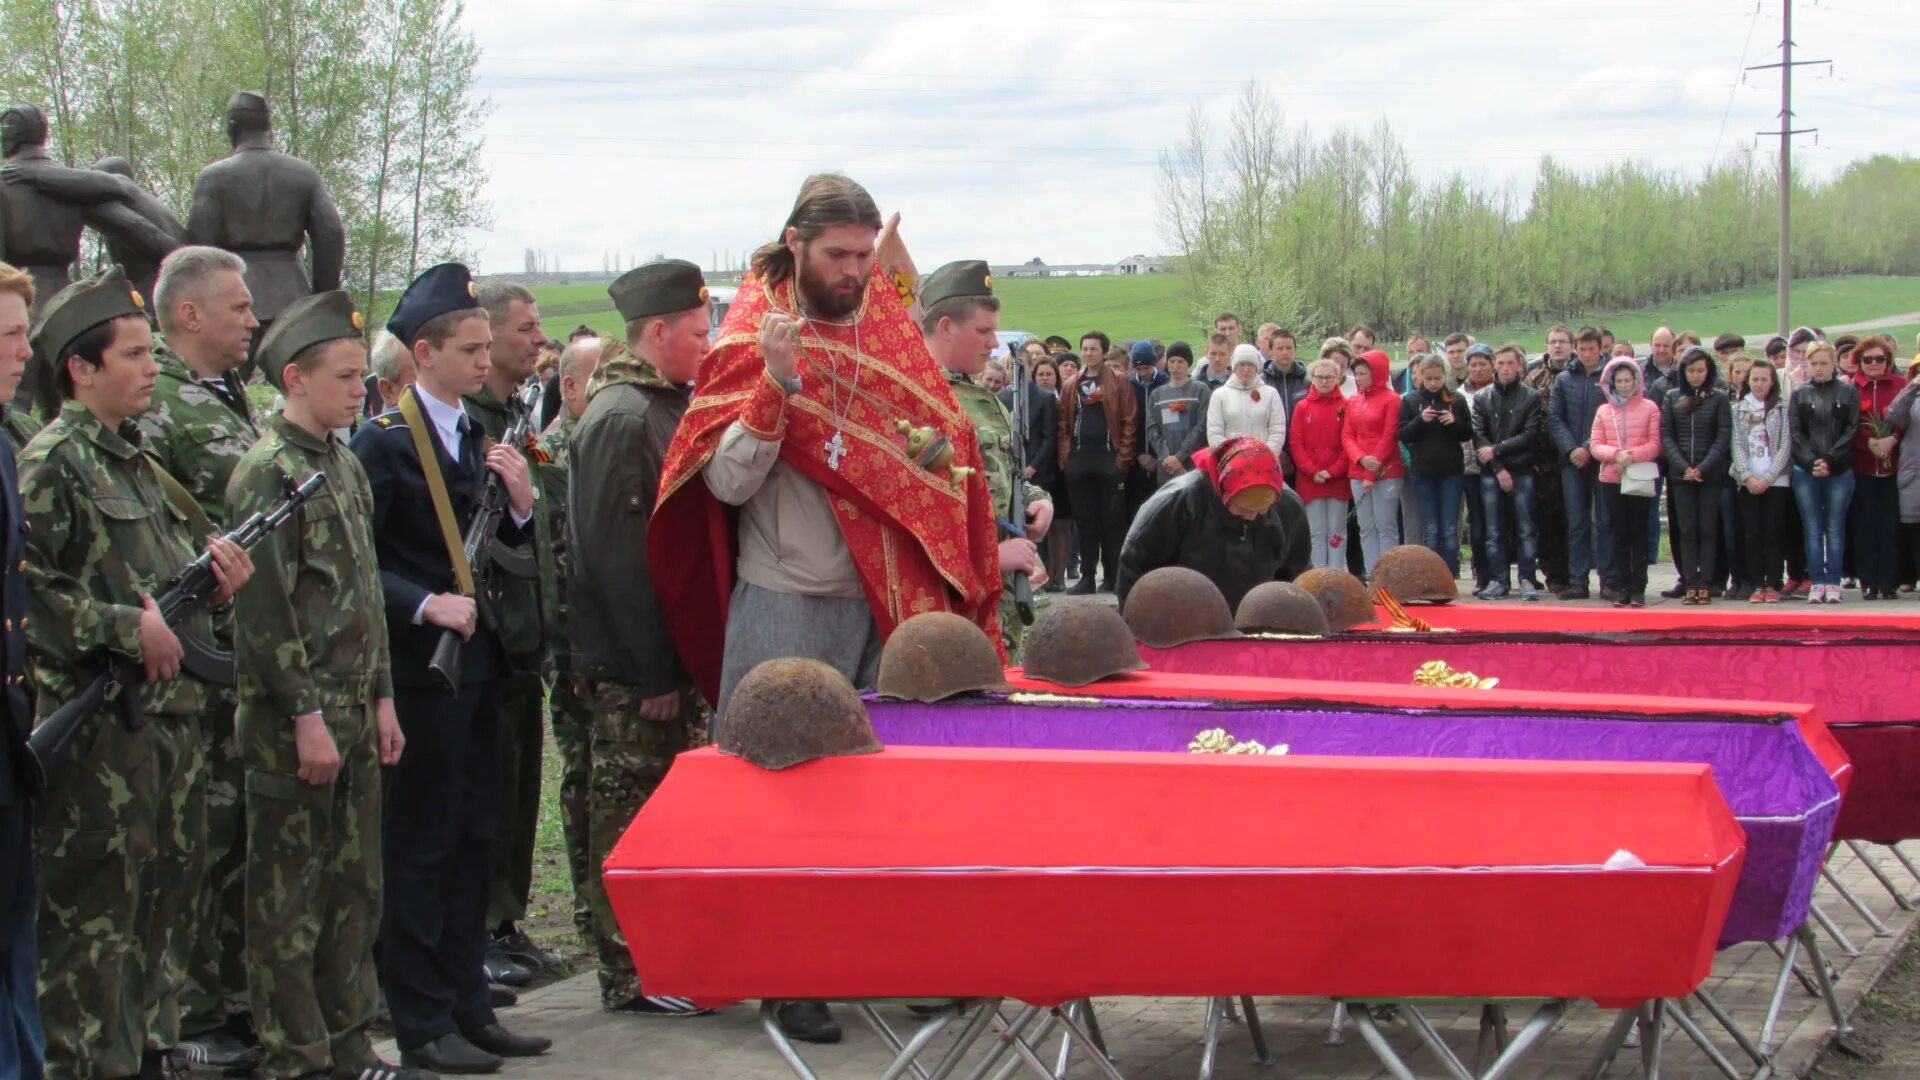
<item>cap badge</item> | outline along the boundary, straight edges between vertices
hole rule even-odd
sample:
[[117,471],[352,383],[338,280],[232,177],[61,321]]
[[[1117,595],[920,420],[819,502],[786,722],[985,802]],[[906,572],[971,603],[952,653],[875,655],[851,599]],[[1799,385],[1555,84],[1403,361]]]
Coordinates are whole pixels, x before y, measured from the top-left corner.
[[365,327],[364,318],[358,310],[351,312],[350,318],[351,324],[356,331],[363,331]]
[[477,298],[477,288],[471,280],[467,282],[466,287],[468,293],[470,297]]
[[699,300],[704,303],[709,300],[709,290],[707,286],[703,285],[699,290]]
[[129,290],[130,299],[135,309],[144,310],[145,306],[144,300],[141,294],[136,290]]
[[984,287],[990,290],[993,286],[993,279],[991,274],[986,274],[983,278],[983,283]]

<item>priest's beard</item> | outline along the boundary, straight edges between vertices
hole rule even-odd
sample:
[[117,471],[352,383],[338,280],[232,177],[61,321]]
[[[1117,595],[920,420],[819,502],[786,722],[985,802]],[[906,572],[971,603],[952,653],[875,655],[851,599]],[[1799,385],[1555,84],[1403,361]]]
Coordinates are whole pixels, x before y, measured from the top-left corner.
[[843,319],[858,310],[863,294],[862,283],[856,277],[840,276],[829,280],[828,276],[814,267],[810,255],[810,245],[801,245],[797,285],[800,302],[805,312],[816,317],[833,320]]

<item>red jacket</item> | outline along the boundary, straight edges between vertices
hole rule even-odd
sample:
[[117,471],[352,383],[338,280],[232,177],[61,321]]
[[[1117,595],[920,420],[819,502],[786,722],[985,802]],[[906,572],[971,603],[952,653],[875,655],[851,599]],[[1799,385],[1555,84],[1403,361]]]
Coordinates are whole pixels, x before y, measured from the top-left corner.
[[[1342,439],[1348,405],[1337,389],[1325,394],[1311,388],[1294,406],[1289,429],[1288,452],[1295,466],[1294,486],[1303,501],[1331,498],[1347,501],[1350,497],[1348,461]],[[1316,482],[1312,477],[1323,469],[1331,475],[1327,483]]]
[[[1342,438],[1351,480],[1398,478],[1404,476],[1404,465],[1399,451],[1398,421],[1401,399],[1393,390],[1388,379],[1376,376],[1368,389],[1358,392],[1346,400],[1347,418],[1342,430]],[[1368,455],[1375,458],[1386,468],[1376,476],[1369,477],[1359,461]]]
[[1884,468],[1866,445],[1871,433],[1868,421],[1872,418],[1884,418],[1893,399],[1909,380],[1901,376],[1890,374],[1871,381],[1861,372],[1851,378],[1858,390],[1861,423],[1855,434],[1852,457],[1852,470],[1857,477],[1891,477],[1897,474],[1900,446],[1896,443],[1889,454]]

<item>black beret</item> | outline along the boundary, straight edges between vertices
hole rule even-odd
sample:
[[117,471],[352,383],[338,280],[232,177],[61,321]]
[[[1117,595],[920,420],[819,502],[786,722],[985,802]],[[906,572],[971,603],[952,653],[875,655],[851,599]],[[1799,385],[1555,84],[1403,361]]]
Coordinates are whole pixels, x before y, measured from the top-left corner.
[[434,266],[421,273],[404,291],[386,327],[410,349],[422,327],[432,319],[451,312],[480,309],[470,270],[463,264],[450,262]]
[[53,390],[71,345],[90,330],[124,316],[146,316],[145,300],[129,281],[120,267],[113,265],[94,278],[77,281],[63,289],[47,302],[30,334],[30,343],[43,362],[41,368],[46,385],[34,389],[49,403],[59,401],[59,395]]
[[655,316],[680,313],[700,307],[707,302],[709,294],[702,271],[694,263],[678,259],[662,259],[639,266],[622,275],[608,287],[608,292],[623,320],[628,321]]
[[365,319],[356,309],[349,294],[339,289],[305,297],[288,306],[272,323],[256,350],[255,361],[263,376],[277,389],[282,389],[281,376],[284,367],[304,350],[314,345],[345,338],[361,339],[364,333]]
[[989,297],[993,296],[992,279],[987,263],[979,260],[962,260],[948,263],[936,269],[923,280],[920,292],[920,303],[925,310],[947,300],[962,297]]

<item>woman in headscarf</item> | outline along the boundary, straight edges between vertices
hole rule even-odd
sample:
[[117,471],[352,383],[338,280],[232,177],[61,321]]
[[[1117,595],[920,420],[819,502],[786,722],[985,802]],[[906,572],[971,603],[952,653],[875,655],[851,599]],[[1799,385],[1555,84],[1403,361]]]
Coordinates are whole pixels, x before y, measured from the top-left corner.
[[1310,568],[1310,537],[1306,513],[1297,495],[1285,488],[1278,459],[1260,438],[1244,435],[1193,453],[1193,468],[1159,489],[1143,506],[1122,546],[1117,593],[1122,606],[1133,584],[1149,571],[1166,566],[1184,566],[1200,572],[1216,584],[1234,608],[1251,588],[1265,581],[1290,580]]

